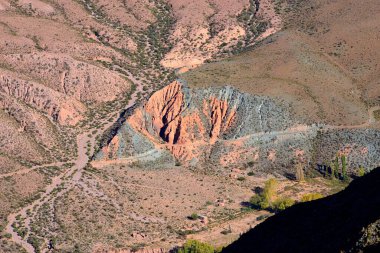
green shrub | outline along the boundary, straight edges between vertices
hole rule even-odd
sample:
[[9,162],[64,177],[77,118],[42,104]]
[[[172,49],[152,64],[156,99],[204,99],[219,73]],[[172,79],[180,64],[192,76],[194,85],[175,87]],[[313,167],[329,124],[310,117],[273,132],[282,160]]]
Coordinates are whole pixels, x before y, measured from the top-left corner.
[[301,198],[301,202],[306,202],[318,199],[323,198],[323,195],[319,193],[307,193],[309,194],[304,194]]
[[10,233],[6,233],[5,235],[4,233],[4,238],[10,239],[12,236]]
[[251,197],[250,202],[253,208],[260,209],[267,209],[271,211],[280,211],[285,209],[291,206],[295,203],[295,201],[289,198],[285,198],[285,197],[277,199],[276,200],[277,194],[277,187],[278,183],[276,179],[268,179],[270,180],[266,181],[265,186],[262,192],[255,195]]
[[272,206],[272,201],[276,196],[276,192],[278,183],[277,180],[273,178],[266,181],[263,191],[259,194],[255,195],[251,197],[250,202],[254,208],[261,209],[266,209]]
[[291,206],[295,204],[295,201],[293,199],[287,198],[281,198],[277,200],[273,203],[273,209],[276,211],[282,211]]
[[357,173],[358,177],[361,177],[365,175],[366,173],[365,169],[363,167],[359,167],[358,171],[358,175]]
[[183,247],[177,250],[177,253],[215,253],[215,250],[213,246],[209,244],[200,242],[196,240],[188,240],[183,246]]
[[253,196],[252,196],[250,200],[250,204],[255,208],[258,209],[266,209],[270,207],[268,200],[264,198],[261,194],[257,194]]
[[192,220],[197,220],[199,217],[200,216],[196,213],[192,213],[194,214],[191,214],[188,218]]

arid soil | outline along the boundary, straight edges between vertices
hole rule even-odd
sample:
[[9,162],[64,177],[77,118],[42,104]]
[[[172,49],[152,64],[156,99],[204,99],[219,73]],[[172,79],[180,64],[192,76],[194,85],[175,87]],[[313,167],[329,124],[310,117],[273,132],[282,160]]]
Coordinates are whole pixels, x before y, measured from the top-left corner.
[[[337,155],[347,155],[349,173],[356,173],[360,165],[368,169],[379,164],[379,47],[377,35],[380,11],[375,0],[359,4],[355,1],[219,0],[130,0],[0,0],[0,252],[49,252],[49,246],[54,252],[139,253],[163,253],[191,238],[211,243],[216,246],[224,246],[267,217],[268,212],[249,209],[246,204],[256,186],[261,187],[268,178],[275,177],[280,181],[279,194],[299,200],[304,193],[317,192],[328,195],[342,188],[344,184],[321,178],[316,169],[325,166]],[[306,173],[318,177],[299,184],[291,179],[300,163]],[[187,218],[195,213],[201,218],[194,220]]]
[[[39,247],[31,242],[30,238],[35,238],[36,241],[41,239],[34,237],[34,228],[30,224],[38,217],[38,213],[33,213],[41,207],[55,208],[50,204],[54,203],[55,199],[63,195],[74,187],[77,187],[82,176],[83,170],[87,165],[89,159],[94,151],[93,148],[95,144],[95,136],[92,136],[85,132],[77,136],[77,158],[70,167],[58,175],[51,178],[50,182],[44,189],[43,194],[39,195],[37,199],[25,206],[19,211],[15,213],[11,213],[7,218],[8,223],[5,228],[5,232],[10,235],[12,241],[19,245],[28,252],[34,252],[41,247],[46,248],[49,241],[48,237],[43,238],[42,241],[38,242]],[[141,83],[126,106],[126,109],[134,105],[137,99],[137,92],[141,92]],[[4,175],[4,177],[13,177],[26,172],[22,170],[18,170],[18,171]],[[103,131],[111,126],[113,121],[104,124]],[[46,167],[55,166],[60,166],[60,163],[43,165]],[[22,228],[26,233],[20,236],[15,227],[18,231]],[[39,167],[31,167],[28,172],[33,171]]]
[[[256,95],[264,95],[291,102],[295,113],[306,121],[338,125],[360,124],[366,121],[367,107],[373,105],[378,105],[380,93],[378,89],[379,71],[378,59],[380,58],[376,32],[379,26],[379,7],[375,1],[368,1],[362,5],[357,5],[357,1],[324,1],[293,1],[295,5],[292,11],[283,6],[283,17],[286,28],[260,43],[255,49],[225,60],[203,65],[195,70],[186,73],[181,77],[187,80],[190,87],[202,87],[231,85],[241,91]],[[288,1],[276,1],[279,3]]]

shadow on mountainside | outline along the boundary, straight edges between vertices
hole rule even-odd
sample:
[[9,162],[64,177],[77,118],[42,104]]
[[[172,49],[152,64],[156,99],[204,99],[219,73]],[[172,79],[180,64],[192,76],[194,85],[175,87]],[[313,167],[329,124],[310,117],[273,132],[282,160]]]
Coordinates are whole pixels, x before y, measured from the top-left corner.
[[346,189],[334,195],[321,199],[315,201],[298,204],[268,219],[253,229],[243,235],[236,241],[223,250],[223,253],[276,252],[374,252],[380,252],[380,167],[370,173],[353,181]]

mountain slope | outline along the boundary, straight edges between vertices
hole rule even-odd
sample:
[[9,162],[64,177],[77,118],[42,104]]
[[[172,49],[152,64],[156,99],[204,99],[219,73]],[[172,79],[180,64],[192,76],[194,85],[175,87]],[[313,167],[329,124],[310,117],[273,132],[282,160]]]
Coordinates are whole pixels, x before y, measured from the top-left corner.
[[367,1],[359,5],[353,0],[328,1],[324,0],[286,1],[275,1],[281,4],[277,6],[284,20],[284,28],[279,32],[263,41],[250,50],[231,58],[206,64],[186,73],[181,77],[187,81],[190,87],[202,87],[230,85],[240,90],[251,94],[268,96],[284,100],[292,104],[295,113],[309,123],[318,122],[337,125],[359,124],[367,118],[366,106],[379,105],[379,69],[380,50],[378,41],[379,19],[380,8],[377,1]]
[[370,251],[374,252],[380,248],[380,235],[378,231],[380,215],[380,196],[378,193],[380,189],[380,167],[365,176],[354,181],[343,191],[331,196],[315,201],[298,204],[272,217],[245,234],[238,240],[226,248],[222,253],[275,252],[348,252],[361,252],[360,250]]

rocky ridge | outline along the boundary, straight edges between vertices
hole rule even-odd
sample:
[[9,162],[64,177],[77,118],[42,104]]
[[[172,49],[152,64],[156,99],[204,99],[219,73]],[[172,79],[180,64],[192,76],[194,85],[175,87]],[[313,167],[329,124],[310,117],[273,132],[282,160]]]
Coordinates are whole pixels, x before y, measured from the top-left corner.
[[292,107],[285,102],[277,101],[269,97],[245,94],[229,86],[220,88],[190,89],[182,80],[178,80],[156,92],[141,106],[135,109],[104,146],[96,156],[96,160],[109,162],[126,159],[130,161],[138,159],[144,154],[157,150],[157,158],[162,157],[158,151],[168,150],[176,160],[193,165],[204,162],[226,166],[238,166],[245,163],[253,164],[258,169],[284,171],[291,171],[297,163],[302,163],[306,167],[328,166],[337,154],[347,156],[349,165],[353,169],[362,166],[372,167],[378,164],[379,142],[380,131],[360,126],[331,126],[318,124],[306,125],[292,113]]

